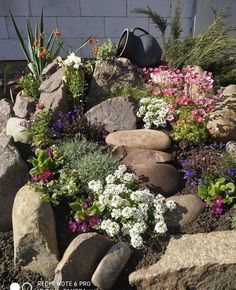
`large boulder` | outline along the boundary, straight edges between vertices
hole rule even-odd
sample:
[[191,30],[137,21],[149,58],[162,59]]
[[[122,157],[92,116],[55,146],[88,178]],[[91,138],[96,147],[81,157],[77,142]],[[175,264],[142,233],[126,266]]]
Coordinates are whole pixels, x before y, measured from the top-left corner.
[[131,255],[131,251],[127,243],[122,242],[118,242],[118,243],[111,247],[99,264],[94,273],[91,280],[94,285],[102,289],[111,289],[115,283],[120,274],[126,265]]
[[17,94],[15,102],[13,109],[15,113],[16,116],[22,118],[28,118],[35,110],[35,102],[32,97],[30,97],[25,94],[23,90]]
[[209,116],[207,124],[207,128],[212,136],[217,139],[221,141],[236,141],[236,94],[232,95],[230,95],[225,97],[223,100],[219,101],[216,107],[215,111],[210,113]]
[[5,133],[6,129],[6,125],[8,120],[14,115],[13,110],[13,106],[11,102],[8,99],[4,98],[0,100],[0,134],[1,132]]
[[95,67],[92,79],[90,86],[88,97],[88,106],[90,107],[99,103],[104,97],[117,90],[120,90],[126,86],[134,86],[132,87],[142,86],[144,82],[142,77],[143,75],[142,69],[135,65],[131,63],[128,59],[124,58],[118,58],[113,60],[100,60],[96,61]]
[[172,161],[172,159],[171,155],[165,152],[153,150],[148,150],[125,146],[117,146],[112,150],[112,154],[115,159],[121,162],[121,163],[131,167],[136,164],[141,164],[153,162],[156,163],[164,163]]
[[140,164],[136,164],[131,167],[133,172],[139,177],[140,186],[149,187],[154,194],[163,193],[164,195],[168,195],[176,193],[178,191],[180,183],[180,177],[178,172],[175,167],[169,164],[167,164],[150,162],[148,163]]
[[101,127],[105,129],[109,132],[137,129],[137,125],[138,119],[136,114],[137,110],[137,102],[132,97],[126,96],[128,97],[118,97],[109,99],[91,108],[85,115],[89,123],[97,127]]
[[23,124],[25,120],[20,118],[14,117],[13,117],[8,120],[6,128],[6,133],[8,136],[12,136],[15,142],[20,142],[26,144],[27,144],[30,142],[30,138],[31,139],[26,127]]
[[[85,234],[81,234],[74,239],[66,250],[61,261],[59,263],[55,271],[55,277],[54,281],[56,285],[60,285],[62,281],[70,281],[74,282],[83,281],[90,281],[94,272],[96,269],[99,263],[105,254],[112,245],[112,242],[105,237],[99,234],[95,233],[87,233]],[[57,289],[63,289],[63,286],[61,288],[57,286]]]
[[51,110],[53,116],[55,119],[60,111],[65,112],[69,111],[68,110],[67,98],[64,86],[62,80],[62,79],[65,75],[65,69],[64,67],[60,67],[55,62],[51,64],[50,64],[44,69],[43,74],[43,80],[41,84],[39,89],[40,91],[40,97],[39,102],[43,104],[45,109],[47,110]]
[[12,217],[13,221],[14,255],[14,263],[21,265],[25,269],[43,275],[44,277],[51,278],[54,276],[54,271],[59,260],[58,261],[59,256],[57,243],[55,221],[54,214],[50,203],[44,201],[40,198],[40,194],[28,185],[21,188],[18,192],[15,198]]
[[146,269],[142,269],[132,273],[129,277],[129,283],[141,290],[164,290],[162,289],[175,290],[189,289],[208,290],[235,289],[236,263],[236,252],[235,247],[236,235],[236,231],[223,231],[219,232],[202,233],[191,235],[186,235],[171,239],[163,256],[157,263]]
[[198,196],[193,194],[189,194],[185,195],[173,196],[167,199],[167,200],[171,200],[175,202],[176,204],[176,208],[171,211],[166,212],[166,222],[169,230],[170,229],[176,230],[181,230],[184,226],[194,221],[203,210],[204,208],[204,204]]
[[168,149],[170,147],[171,143],[170,137],[165,133],[161,131],[154,130],[148,129],[140,129],[136,130],[132,130],[122,131],[113,132],[108,135],[106,139],[106,143],[109,145],[116,146],[126,146],[138,148],[142,149],[153,150],[164,151]]
[[1,158],[0,167],[0,231],[9,231],[12,227],[12,211],[13,203],[15,195],[20,188],[27,182],[28,178],[28,169],[26,165],[21,158],[19,152],[12,143],[9,137],[1,136],[0,139],[0,154]]

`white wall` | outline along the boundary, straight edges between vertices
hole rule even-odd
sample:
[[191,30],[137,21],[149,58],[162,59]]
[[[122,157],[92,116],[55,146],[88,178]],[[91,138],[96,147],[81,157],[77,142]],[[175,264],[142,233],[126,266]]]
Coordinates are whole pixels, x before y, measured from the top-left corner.
[[[73,51],[90,35],[98,37],[101,42],[110,38],[115,42],[117,42],[124,28],[141,27],[149,32],[157,38],[161,38],[153,23],[147,18],[131,12],[133,8],[144,8],[148,5],[160,14],[170,20],[174,13],[177,0],[0,0],[0,60],[17,60],[24,59],[20,48],[19,43],[9,16],[8,7],[10,8],[20,29],[23,38],[26,38],[25,16],[28,16],[31,22],[35,23],[41,12],[42,6],[44,9],[46,32],[49,33],[56,27],[62,32],[62,38],[65,39],[65,45]],[[182,19],[183,27],[182,37],[186,36],[192,28],[193,23],[194,7],[195,0],[181,0],[183,7]],[[81,56],[89,56],[91,47],[87,46],[81,53]]]

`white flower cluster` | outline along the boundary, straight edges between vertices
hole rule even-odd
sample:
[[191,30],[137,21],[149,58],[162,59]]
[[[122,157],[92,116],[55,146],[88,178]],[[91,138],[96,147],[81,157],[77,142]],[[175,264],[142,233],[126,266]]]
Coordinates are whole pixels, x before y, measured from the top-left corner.
[[136,175],[126,172],[127,169],[125,165],[121,165],[114,173],[113,175],[108,175],[106,179],[106,185],[103,187],[100,181],[93,181],[89,182],[89,187],[93,192],[98,201],[99,207],[103,209],[100,228],[110,236],[121,235],[123,236],[130,235],[131,243],[134,248],[139,248],[143,246],[143,240],[142,235],[148,230],[156,233],[157,234],[164,234],[167,230],[164,218],[164,214],[167,209],[172,210],[176,207],[174,201],[167,201],[160,193],[156,196],[151,193],[148,189],[135,190],[135,185]]
[[142,98],[140,101],[140,105],[139,109],[137,113],[137,116],[142,118],[145,124],[144,127],[147,129],[151,128],[152,125],[154,125],[158,128],[159,127],[163,127],[167,125],[166,119],[170,112],[168,105],[164,100],[153,97],[145,97],[147,98]]
[[75,69],[79,69],[83,64],[81,58],[75,55],[75,53],[70,53],[65,60],[63,60],[59,57],[58,59],[57,57],[57,60],[60,64],[65,66],[66,67],[73,67]]

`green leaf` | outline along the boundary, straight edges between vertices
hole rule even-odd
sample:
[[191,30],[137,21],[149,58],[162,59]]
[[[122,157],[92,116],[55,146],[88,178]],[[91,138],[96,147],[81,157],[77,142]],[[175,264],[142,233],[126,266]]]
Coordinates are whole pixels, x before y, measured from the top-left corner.
[[74,202],[69,204],[72,209],[77,212],[81,211],[81,203],[77,202]]
[[17,26],[14,18],[10,10],[9,11],[11,18],[12,21],[16,32],[20,42],[21,47],[26,58],[28,62],[31,62],[29,54],[26,48],[25,43]]

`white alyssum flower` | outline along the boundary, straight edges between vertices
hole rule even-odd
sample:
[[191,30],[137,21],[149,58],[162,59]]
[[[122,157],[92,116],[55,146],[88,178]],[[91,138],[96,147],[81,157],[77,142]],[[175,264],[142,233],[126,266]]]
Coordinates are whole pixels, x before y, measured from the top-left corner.
[[153,97],[145,97],[147,98],[142,98],[140,101],[140,105],[139,109],[137,113],[137,116],[142,118],[145,124],[144,127],[147,129],[151,128],[152,124],[153,125],[158,128],[159,127],[165,127],[167,124],[166,118],[167,118],[170,112],[170,110],[168,104],[163,100],[159,98]]
[[167,209],[169,209],[171,211],[175,209],[176,207],[176,203],[175,202],[171,200],[167,200],[165,204]]
[[97,181],[92,181],[89,183],[89,187],[94,193],[100,211],[100,218],[101,220],[100,229],[106,232],[111,237],[116,235],[129,236],[133,247],[138,248],[142,247],[143,243],[142,235],[147,232],[152,232],[158,235],[164,234],[167,230],[164,215],[166,211],[175,207],[174,201],[168,201],[160,194],[155,196],[147,189],[137,189],[137,185],[135,183],[136,176],[126,171],[127,169],[125,165],[121,165],[114,173],[106,177],[106,183],[103,187],[101,182]]
[[143,245],[143,240],[141,236],[139,235],[133,235],[135,236],[131,236],[131,243],[134,248],[141,248]]
[[103,190],[103,186],[101,181],[100,180],[94,181],[95,180],[91,181],[88,183],[89,190],[90,189],[92,190],[96,193],[98,193],[102,191]]

